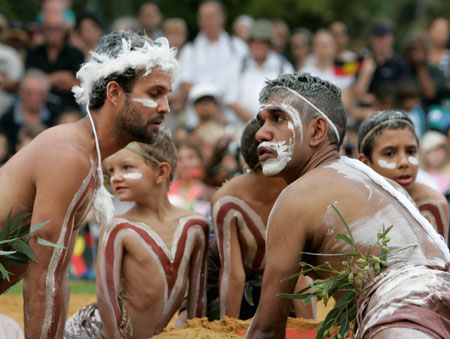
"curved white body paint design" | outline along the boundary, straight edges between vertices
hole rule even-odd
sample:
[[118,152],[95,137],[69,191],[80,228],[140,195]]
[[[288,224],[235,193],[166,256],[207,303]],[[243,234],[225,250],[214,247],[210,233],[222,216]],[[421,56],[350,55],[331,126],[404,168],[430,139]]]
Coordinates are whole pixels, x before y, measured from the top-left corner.
[[389,162],[385,160],[381,159],[379,159],[378,162],[379,166],[383,168],[390,169],[395,169],[397,167],[397,163],[395,161],[393,162]]
[[[440,221],[442,222],[446,219],[444,211],[444,207],[442,203],[440,201],[432,200],[423,200],[417,203],[417,207],[425,218],[430,221],[430,222],[437,232],[438,230],[438,223],[436,219],[436,216],[431,213],[431,211],[420,209],[423,205],[431,204],[431,205],[435,206],[438,210]],[[445,226],[444,227],[444,231],[446,231]],[[442,240],[445,241],[445,239]]]
[[[404,193],[394,188],[386,179],[369,167],[357,160],[348,158],[343,156],[341,159],[347,165],[363,173],[367,174],[370,179],[399,201],[408,211],[413,218],[420,224],[430,238],[435,244],[442,254],[447,262],[450,262],[450,253],[448,247],[430,223],[419,211],[410,200],[406,197]],[[333,165],[329,165],[328,167],[333,167]]]
[[[375,307],[369,309],[368,319],[370,319],[364,327],[369,329],[379,319],[388,317],[404,306],[411,305],[422,306],[427,304],[432,297],[439,297],[443,291],[447,291],[449,286],[443,286],[443,282],[446,282],[445,275],[447,273],[437,270],[431,270],[427,267],[423,266],[418,266],[406,265],[388,273],[371,298],[377,301]],[[421,292],[417,296],[417,291]]]
[[[231,222],[234,218],[238,219],[238,230],[248,244],[254,243],[254,246],[249,246],[249,250],[245,257],[243,257],[244,267],[252,268],[257,249],[257,245],[254,237],[252,233],[248,228],[240,211],[234,210],[233,209],[228,212],[223,223],[223,239],[219,238],[219,232],[217,228],[217,218],[222,206],[230,202],[239,205],[250,217],[253,221],[257,229],[265,240],[266,238],[266,232],[264,223],[258,214],[249,206],[244,201],[232,196],[224,196],[215,203],[213,210],[213,223],[216,235],[218,239],[219,243],[223,243],[224,251],[224,256],[223,258],[220,249],[219,250],[223,271],[220,283],[219,300],[221,317],[225,315],[226,305],[226,297],[228,294],[231,263],[230,243],[231,239],[230,226]],[[264,269],[265,265],[265,257],[259,268],[260,269]]]
[[[64,261],[68,252],[64,247],[64,240],[67,232],[72,233],[74,225],[73,224],[69,225],[68,223],[71,215],[74,211],[75,206],[79,201],[81,197],[86,190],[95,171],[94,165],[91,160],[91,168],[87,176],[83,181],[81,186],[74,196],[65,215],[59,238],[57,242],[58,247],[54,248],[48,269],[46,280],[46,307],[44,319],[42,327],[41,338],[47,338],[47,334],[54,319],[53,309],[56,287],[55,278],[55,272],[58,265],[61,261]],[[85,213],[87,213],[88,209],[87,207]],[[66,272],[62,273],[66,275]]]
[[408,159],[409,162],[413,165],[418,166],[419,164],[419,160],[418,158],[413,156],[409,156]]
[[[170,295],[167,280],[164,280],[163,307],[160,317],[160,323],[167,323],[173,315],[170,313],[176,298],[180,291],[185,289],[183,282],[186,271],[189,270],[189,260],[193,249],[194,243],[192,239],[197,236],[201,237],[202,244],[206,247],[206,240],[201,225],[190,226],[187,234],[186,245],[183,253],[183,257],[179,267],[177,278]],[[157,233],[144,223],[134,222],[124,219],[115,219],[112,226],[108,228],[103,239],[103,251],[106,247],[110,236],[116,225],[124,223],[130,224],[146,232],[158,245],[172,264],[174,261],[179,241],[186,223],[191,219],[202,219],[209,224],[207,219],[198,215],[184,217],[180,219],[172,240],[172,246],[170,251],[164,242]],[[165,271],[159,258],[150,245],[137,233],[132,229],[126,228],[118,232],[114,240],[114,253],[118,252],[122,245],[122,241],[125,236],[131,236],[140,242],[141,246],[146,247],[153,258],[162,276],[165,277]],[[110,314],[116,319],[120,319],[121,315],[115,315],[113,304],[117,304],[117,300],[111,300],[108,290],[106,273],[105,252],[102,252],[100,258],[100,265],[99,269],[106,300],[110,310]],[[202,265],[203,256],[199,255],[195,264],[193,273],[198,279],[188,282],[195,286],[196,293],[192,309],[196,309],[196,303],[199,299],[198,295],[201,282],[200,272]],[[120,284],[120,273],[118,267],[119,264],[118,257],[114,254],[114,285],[117,296]],[[204,290],[204,295],[202,299],[206,301],[206,290]],[[114,328],[117,335],[118,335],[118,328]],[[200,251],[204,254],[204,246]]]
[[152,108],[156,108],[158,106],[156,102],[154,100],[145,98],[134,98],[131,100],[142,104],[143,106]]
[[124,179],[138,180],[142,179],[142,173],[136,172],[132,172],[134,173],[125,173],[123,176]]
[[276,158],[271,158],[261,163],[263,170],[263,174],[267,176],[272,176],[277,174],[281,172],[292,158],[293,148],[293,144],[287,145],[285,141],[279,142],[270,142],[264,141],[257,147],[266,147],[271,149],[278,153]]

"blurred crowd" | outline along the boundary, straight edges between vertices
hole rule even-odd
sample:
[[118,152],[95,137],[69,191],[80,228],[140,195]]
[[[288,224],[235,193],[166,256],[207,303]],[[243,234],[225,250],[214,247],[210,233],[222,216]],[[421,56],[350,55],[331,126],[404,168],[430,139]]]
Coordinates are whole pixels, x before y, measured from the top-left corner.
[[[209,0],[201,3],[197,10],[198,34],[190,42],[186,21],[180,17],[166,18],[156,3],[146,2],[140,6],[135,16],[124,16],[114,21],[108,31],[126,29],[141,32],[154,39],[166,36],[171,46],[177,48],[180,70],[169,99],[171,110],[164,124],[172,133],[178,149],[177,173],[169,192],[170,199],[176,205],[210,216],[209,198],[214,190],[227,180],[245,170],[239,157],[239,138],[245,123],[254,117],[259,109],[258,95],[266,80],[284,73],[307,72],[340,86],[348,115],[348,131],[341,152],[352,157],[357,155],[357,133],[360,123],[377,110],[396,109],[407,113],[413,121],[420,139],[421,173],[418,178],[444,194],[450,190],[450,164],[448,138],[450,126],[450,26],[448,17],[435,17],[425,30],[413,30],[401,41],[395,41],[396,35],[393,24],[387,19],[374,20],[366,41],[356,43],[349,34],[344,18],[313,32],[307,27],[290,27],[281,19],[254,18],[244,14],[234,19],[231,32],[226,32],[227,17],[221,2]],[[96,49],[106,29],[94,13],[73,13],[68,0],[45,0],[33,23],[25,23],[0,15],[0,165],[43,130],[57,124],[76,121],[85,115],[85,109],[75,102],[71,88],[78,83],[76,73],[82,63],[90,58],[90,51]]]

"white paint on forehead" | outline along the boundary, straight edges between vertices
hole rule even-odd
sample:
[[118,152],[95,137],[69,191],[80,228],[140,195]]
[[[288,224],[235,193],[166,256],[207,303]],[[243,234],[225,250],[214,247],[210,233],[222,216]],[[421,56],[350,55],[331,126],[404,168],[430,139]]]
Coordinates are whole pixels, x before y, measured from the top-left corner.
[[134,98],[131,100],[142,104],[143,106],[152,108],[156,108],[158,106],[156,102],[154,100],[146,98]]
[[385,160],[381,159],[378,160],[378,165],[383,168],[390,169],[395,169],[397,167],[397,163],[395,161],[393,162],[389,162]]
[[138,180],[142,179],[142,173],[136,172],[132,173],[125,173],[123,176],[124,179]]
[[277,158],[271,158],[265,161],[261,162],[263,170],[263,174],[267,176],[272,176],[277,174],[281,172],[292,158],[293,148],[293,144],[286,145],[286,141],[278,142],[268,142],[266,141],[261,143],[258,147],[264,147],[269,148],[277,152]]
[[412,165],[417,166],[419,165],[419,159],[417,157],[413,156],[409,156],[408,159],[408,160]]

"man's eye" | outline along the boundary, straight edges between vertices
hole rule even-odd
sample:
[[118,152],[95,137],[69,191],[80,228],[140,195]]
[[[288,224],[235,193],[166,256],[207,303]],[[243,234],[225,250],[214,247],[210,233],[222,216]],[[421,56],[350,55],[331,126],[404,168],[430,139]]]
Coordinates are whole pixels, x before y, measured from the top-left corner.
[[275,114],[274,119],[274,121],[279,122],[283,120],[284,120],[284,116],[283,116],[280,114]]
[[126,170],[134,168],[130,165],[124,165],[123,168]]

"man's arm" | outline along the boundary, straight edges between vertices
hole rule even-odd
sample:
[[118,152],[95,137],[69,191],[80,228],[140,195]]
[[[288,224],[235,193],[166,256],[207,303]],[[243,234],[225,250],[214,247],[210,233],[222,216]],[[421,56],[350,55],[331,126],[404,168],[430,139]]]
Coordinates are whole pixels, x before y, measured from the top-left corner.
[[114,230],[109,228],[106,232],[103,226],[99,239],[99,245],[97,265],[96,285],[97,291],[97,301],[102,324],[107,338],[126,338],[126,335],[120,327],[121,317],[121,310],[118,299],[120,282],[120,277],[123,253],[124,249],[124,238],[117,235],[113,236]]
[[269,219],[267,235],[266,267],[264,272],[262,284],[261,297],[255,317],[251,324],[247,336],[249,338],[285,338],[285,328],[291,303],[289,299],[277,296],[280,293],[293,293],[296,282],[295,278],[282,283],[281,280],[299,272],[299,264],[306,237],[305,224],[300,209],[299,194],[289,188],[283,191],[277,201]]
[[[91,181],[94,170],[89,171],[91,165],[88,159],[73,150],[63,152],[55,149],[51,155],[40,157],[32,173],[36,191],[32,215],[31,226],[49,220],[50,222],[43,227],[31,233],[29,244],[38,261],[29,261],[25,277],[24,288],[25,334],[27,338],[45,338],[62,337],[67,311],[69,287],[67,277],[67,271],[77,233],[76,226],[76,214],[80,205],[88,198]],[[57,244],[56,248],[51,246],[39,244],[38,238]]]

